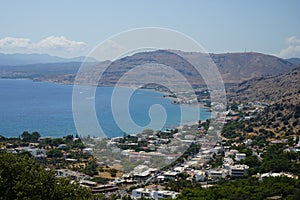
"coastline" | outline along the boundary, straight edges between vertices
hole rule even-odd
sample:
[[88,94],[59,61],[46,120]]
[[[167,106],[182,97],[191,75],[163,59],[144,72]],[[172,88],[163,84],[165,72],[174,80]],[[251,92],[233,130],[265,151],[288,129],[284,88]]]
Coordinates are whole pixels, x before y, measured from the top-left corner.
[[[72,128],[73,120],[71,113],[72,111],[70,106],[62,117],[65,119],[58,123],[60,124],[53,123],[59,119],[61,114],[53,110],[50,112],[54,112],[51,118],[55,121],[50,121],[45,124],[44,127],[49,127],[45,129],[41,127],[40,122],[36,123],[38,121],[45,121],[43,114],[39,114],[38,119],[34,121],[35,115],[29,114],[25,111],[21,112],[15,108],[10,115],[12,120],[9,120],[9,117],[6,116],[7,120],[18,123],[18,128],[12,123],[6,123],[4,119],[2,127],[1,132],[4,136],[8,136],[17,137],[24,131],[36,131],[41,132],[42,136],[61,137],[68,134],[76,134],[76,129]],[[28,81],[34,83],[36,82],[41,83],[47,83],[52,84],[70,86],[68,87],[64,87],[63,86],[64,90],[60,92],[69,91],[65,95],[69,96],[70,94],[71,84],[66,84],[54,82],[44,81],[36,81],[31,79],[23,78],[1,78],[0,80]],[[156,98],[162,99],[166,99],[162,95],[168,95],[169,93],[153,89],[139,88],[139,90],[156,93]],[[161,130],[174,129],[181,125],[176,122],[181,122],[177,120],[170,119],[169,123],[165,124],[165,128]],[[112,137],[118,137],[115,135],[119,135],[119,132],[116,132],[114,128],[109,129],[109,135],[112,134]],[[18,91],[12,88],[11,92],[14,96],[18,96]],[[182,104],[176,106],[186,106],[192,109],[195,105]],[[47,91],[48,84],[44,87],[40,84],[39,88],[45,88],[44,92]],[[193,124],[197,122],[192,121],[188,121],[183,124]],[[25,87],[25,90],[21,89],[25,93],[28,93],[32,96],[31,90],[27,92]],[[165,103],[161,105],[171,104],[171,98],[170,101],[164,101]],[[49,115],[47,109],[43,112],[47,114],[46,118],[48,119]],[[210,112],[204,107],[198,107],[204,109],[203,112]],[[20,118],[24,122],[20,123],[15,120]],[[34,110],[37,108],[32,108],[35,113],[39,113],[39,110]],[[22,107],[28,107],[26,103],[22,103]],[[133,87],[121,87],[124,88],[133,89]],[[23,98],[27,98],[26,94],[21,97]],[[210,116],[209,114],[205,114],[204,117]],[[100,87],[111,87],[109,86],[97,86]],[[4,109],[3,113],[9,112]],[[35,90],[34,87],[29,86],[30,88]],[[16,85],[23,85],[21,82]],[[29,103],[32,100],[28,99]],[[55,88],[58,86],[52,87],[50,88]],[[131,134],[135,133],[133,130]],[[55,92],[57,94],[57,88]],[[29,119],[28,116],[32,116]],[[11,105],[11,103],[6,105]],[[11,102],[10,100],[7,102]],[[155,130],[155,128],[151,128]],[[40,95],[40,93],[37,94]],[[4,118],[4,116],[1,117]]]
[[[3,77],[5,78],[0,77],[0,79],[15,80],[30,80],[34,82],[48,83],[52,83],[62,85],[74,85],[74,82],[69,81],[65,82],[58,81],[44,80],[33,78],[11,78]],[[178,99],[169,95],[173,94],[164,90],[161,90],[157,88],[148,88],[140,87],[142,88],[138,88],[138,90],[153,91],[162,94],[162,98],[164,98],[172,100],[173,101]],[[136,89],[136,87],[128,85],[124,85],[120,86],[117,86],[121,88]],[[202,103],[198,102],[199,108],[205,108],[209,109],[210,108]],[[112,85],[108,84],[106,85],[95,85],[95,87],[115,87]],[[192,104],[186,103],[177,103],[175,104],[182,105],[186,105],[193,106],[197,103],[190,103]]]

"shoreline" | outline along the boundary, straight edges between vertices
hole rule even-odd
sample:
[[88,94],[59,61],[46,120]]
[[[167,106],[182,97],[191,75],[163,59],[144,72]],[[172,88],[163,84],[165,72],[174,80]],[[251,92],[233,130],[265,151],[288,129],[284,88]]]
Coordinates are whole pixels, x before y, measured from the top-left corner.
[[[10,81],[25,81],[41,83],[46,83],[58,85],[63,85],[71,87],[71,85],[75,85],[73,84],[68,84],[55,82],[49,81],[37,81],[33,79],[27,78],[0,78],[0,79]],[[165,102],[171,104],[173,98],[169,97],[163,97],[170,94],[168,92],[155,89],[156,88],[138,88],[138,90],[142,90],[148,92],[153,92],[158,94],[158,98],[171,100],[169,101],[171,102]],[[43,137],[49,136],[52,137],[64,137],[62,136],[67,135],[71,134],[76,135],[77,132],[71,132],[59,134],[53,133],[55,134],[50,133],[46,131],[46,134],[44,135],[42,130],[40,130],[41,133]],[[176,105],[181,106],[193,108],[203,109],[204,112],[209,112],[209,108],[208,108],[204,106],[203,107],[199,105],[200,106],[193,104],[178,104]],[[196,121],[187,121],[186,123],[182,124],[175,124],[168,126],[170,125],[165,124],[166,128],[161,129],[163,130],[170,129],[174,129],[181,125],[188,125],[196,123]],[[14,133],[8,134],[1,131],[0,135],[2,135],[6,137],[19,137],[20,134],[22,134],[22,131],[27,131],[23,129]],[[122,86],[119,88],[124,88],[133,89],[136,87],[128,86]],[[112,86],[108,86],[101,85],[96,87],[108,87],[113,88]],[[28,131],[33,131],[33,129],[31,130],[29,129]],[[130,134],[134,134],[134,131],[133,133]]]

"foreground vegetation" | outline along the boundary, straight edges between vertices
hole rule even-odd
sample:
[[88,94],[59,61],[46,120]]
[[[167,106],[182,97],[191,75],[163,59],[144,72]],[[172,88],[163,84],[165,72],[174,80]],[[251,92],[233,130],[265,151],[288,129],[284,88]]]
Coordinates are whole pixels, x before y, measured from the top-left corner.
[[[105,195],[94,195],[87,189],[80,187],[76,182],[72,183],[69,179],[61,178],[56,178],[53,171],[45,169],[43,165],[37,163],[32,159],[26,155],[16,155],[8,153],[0,153],[0,199],[74,199],[106,199]],[[285,199],[299,199],[300,195],[300,180],[297,180],[285,177],[278,177],[274,178],[264,178],[261,182],[256,178],[241,179],[229,181],[220,181],[216,186],[210,187],[207,189],[202,189],[199,183],[194,184],[190,181],[181,180],[181,182],[175,181],[168,183],[167,187],[174,188],[184,188],[181,193],[177,198],[178,200],[209,199],[254,199],[256,200],[263,199],[274,196],[279,196]],[[109,199],[115,199],[113,196]],[[130,197],[126,197],[126,199],[130,199]]]
[[54,171],[48,170],[42,165],[36,162],[31,158],[27,155],[23,155],[19,154],[16,155],[9,153],[2,152],[0,155],[0,200],[6,200],[13,199],[22,200],[41,199],[54,200],[65,199],[63,200],[72,199],[102,199],[103,195],[93,195],[90,190],[84,188],[80,186],[75,182],[72,183],[69,179],[55,177]]
[[225,181],[221,182],[216,186],[205,189],[198,188],[191,188],[191,187],[184,189],[180,195],[177,199],[180,200],[190,200],[213,199],[223,199],[236,200],[243,199],[256,200],[265,199],[269,197],[276,197],[286,199],[299,199],[300,195],[300,181],[293,179],[285,177],[277,177],[273,178],[265,178],[261,181],[255,178],[244,179],[231,181]]
[[[72,181],[68,178],[59,178],[55,176],[55,172],[46,167],[41,163],[36,161],[26,153],[16,154],[9,153],[0,150],[0,200],[83,200],[112,200],[121,199],[120,195],[112,194],[109,196],[102,194],[92,194],[90,189],[80,186],[77,181]],[[131,200],[130,196],[124,195],[121,200]]]

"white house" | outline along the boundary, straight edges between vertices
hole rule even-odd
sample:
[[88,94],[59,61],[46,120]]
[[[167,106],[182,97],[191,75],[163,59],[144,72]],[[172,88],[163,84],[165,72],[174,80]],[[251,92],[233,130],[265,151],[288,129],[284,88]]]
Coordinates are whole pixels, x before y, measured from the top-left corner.
[[234,166],[230,166],[230,168],[229,172],[230,176],[235,177],[241,177],[247,174],[247,169],[248,171],[249,166],[245,165],[232,165]]
[[214,169],[208,171],[208,175],[209,177],[214,179],[215,178],[226,178],[227,174],[228,176],[228,171],[224,169],[212,170]]
[[225,157],[224,159],[223,157],[223,168],[227,170],[231,169],[230,168],[230,166],[234,165],[234,163],[233,159],[229,157]]
[[81,151],[85,154],[92,154],[93,150],[92,148],[85,148]]
[[246,158],[246,154],[244,153],[236,153],[235,158],[236,161],[240,161],[245,159]]
[[175,199],[176,197],[179,193],[173,191],[163,190],[157,190],[159,191],[155,191],[154,190],[153,195],[154,200],[162,199],[166,198],[170,198]]
[[165,178],[165,179],[169,179],[174,180],[182,174],[181,172],[173,171],[168,171],[163,174]]
[[141,182],[145,181],[150,178],[153,172],[157,171],[157,169],[155,168],[149,168],[148,166],[144,165],[140,165],[136,166],[133,170],[133,174],[132,175],[134,180],[137,181]]
[[258,173],[259,179],[260,180],[261,180],[266,177],[287,177],[297,179],[298,177],[292,174],[283,172],[279,173],[272,173],[271,172],[262,174]]
[[65,144],[61,144],[56,148],[61,149],[67,149],[67,145]]
[[132,198],[135,199],[139,199],[143,197],[146,198],[157,200],[166,198],[170,198],[174,199],[179,193],[173,191],[163,190],[154,190],[146,188],[139,188],[132,190]]
[[245,146],[247,147],[251,145],[252,144],[252,140],[251,139],[247,139],[245,142]]
[[27,148],[29,149],[25,149],[34,157],[36,158],[34,159],[44,159],[48,156],[46,156],[46,151],[45,149],[35,148]]
[[139,199],[143,197],[148,198],[152,198],[153,196],[153,191],[149,189],[143,188],[139,188],[132,190],[132,198],[135,199]]
[[206,175],[205,171],[199,170],[195,170],[194,172],[195,180],[198,181],[202,182],[205,181]]

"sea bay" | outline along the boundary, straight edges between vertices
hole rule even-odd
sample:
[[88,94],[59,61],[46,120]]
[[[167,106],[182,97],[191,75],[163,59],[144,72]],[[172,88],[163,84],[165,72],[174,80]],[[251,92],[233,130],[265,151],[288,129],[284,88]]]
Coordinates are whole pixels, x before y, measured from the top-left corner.
[[[42,136],[61,137],[70,134],[75,135],[77,132],[73,118],[72,109],[72,97],[73,85],[68,85],[58,84],[47,82],[35,82],[30,80],[18,79],[0,79],[0,135],[7,137],[18,137],[24,131],[32,132],[37,130]],[[155,127],[146,127],[150,123],[149,111],[150,106],[158,104],[166,110],[167,118],[163,129],[174,128],[180,124],[180,105],[172,104],[170,99],[164,98],[162,93],[150,90],[136,90],[130,100],[129,108],[131,117],[136,124],[149,128],[155,129]],[[118,126],[115,121],[111,109],[111,97],[114,87],[99,87],[94,98],[96,111],[99,123],[107,136],[111,137],[122,136],[124,133]],[[210,112],[203,108],[200,108],[200,114],[199,119],[204,120],[210,118]],[[185,105],[188,112],[198,108]],[[119,118],[126,117],[124,113],[118,112]],[[191,119],[186,118],[184,122],[189,124]],[[124,91],[133,89],[127,88],[123,88]],[[118,98],[122,99],[125,97],[119,96]]]

